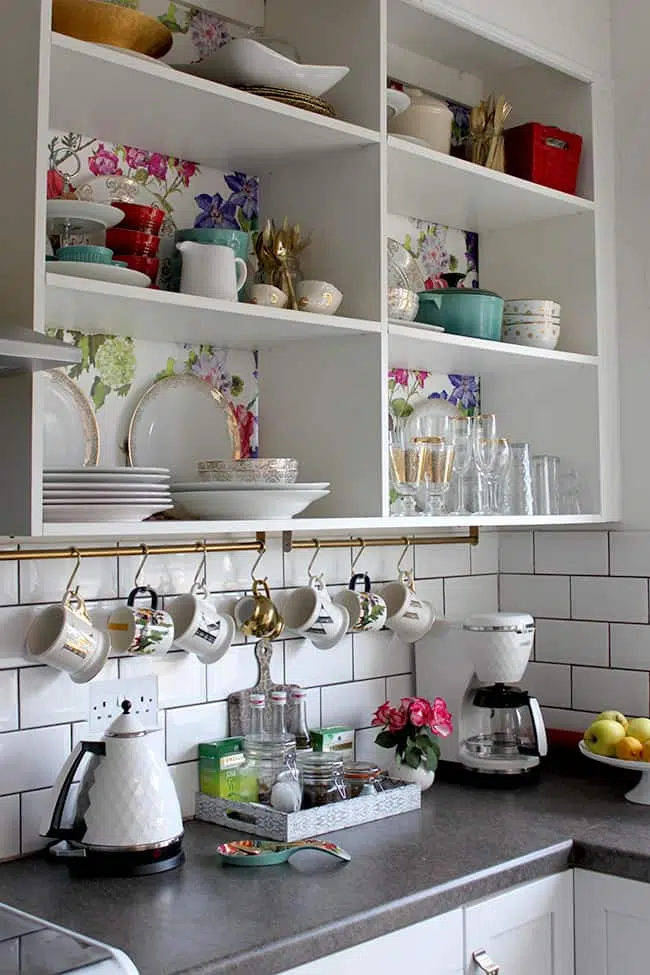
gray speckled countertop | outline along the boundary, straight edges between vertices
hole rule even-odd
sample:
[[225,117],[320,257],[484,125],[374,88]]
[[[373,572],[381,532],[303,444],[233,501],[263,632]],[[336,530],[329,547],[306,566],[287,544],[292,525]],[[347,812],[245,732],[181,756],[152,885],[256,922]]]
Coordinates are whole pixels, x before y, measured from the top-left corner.
[[413,923],[518,883],[575,865],[650,881],[650,807],[633,806],[622,799],[631,773],[616,773],[606,778],[576,778],[549,772],[539,787],[518,792],[480,791],[438,781],[424,797],[422,810],[330,835],[353,855],[347,866],[317,854],[302,854],[302,863],[255,870],[223,868],[213,855],[217,843],[235,834],[215,826],[189,822],[186,832],[187,863],[180,869],[155,877],[103,880],[70,879],[65,865],[34,858],[0,865],[0,900],[124,949],[143,975],[245,975],[269,975]]

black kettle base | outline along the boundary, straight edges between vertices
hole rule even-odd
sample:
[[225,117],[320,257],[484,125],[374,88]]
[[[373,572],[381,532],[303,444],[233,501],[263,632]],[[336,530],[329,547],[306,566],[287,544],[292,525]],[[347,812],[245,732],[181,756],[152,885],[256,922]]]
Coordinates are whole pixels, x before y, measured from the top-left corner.
[[175,869],[184,863],[185,855],[181,847],[180,839],[165,847],[154,849],[121,852],[86,849],[84,856],[72,855],[55,858],[64,860],[72,876],[77,877],[132,877],[152,875]]

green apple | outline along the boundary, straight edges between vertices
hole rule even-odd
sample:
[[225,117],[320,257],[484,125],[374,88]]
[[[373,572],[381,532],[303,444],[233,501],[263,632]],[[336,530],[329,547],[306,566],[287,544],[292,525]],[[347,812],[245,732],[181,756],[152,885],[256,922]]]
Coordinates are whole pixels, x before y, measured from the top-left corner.
[[599,714],[595,720],[611,720],[619,722],[627,732],[629,723],[628,719],[620,712],[613,710],[607,710]]
[[585,747],[592,753],[603,756],[615,757],[617,743],[625,736],[626,732],[622,725],[617,721],[609,719],[596,719],[584,733]]
[[627,735],[635,738],[643,744],[650,739],[650,718],[645,717],[633,718],[628,724]]

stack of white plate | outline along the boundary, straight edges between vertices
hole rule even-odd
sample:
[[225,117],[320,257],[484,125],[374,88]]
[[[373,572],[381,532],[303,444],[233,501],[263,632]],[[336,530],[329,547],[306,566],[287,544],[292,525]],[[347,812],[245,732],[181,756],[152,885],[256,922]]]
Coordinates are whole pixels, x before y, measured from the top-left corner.
[[83,522],[88,523],[111,522],[139,522],[158,512],[166,510],[173,506],[170,490],[170,471],[165,468],[126,467],[47,467],[43,474],[43,509],[45,522]]
[[258,482],[211,482],[199,481],[173,483],[171,489],[174,501],[192,517],[209,520],[243,520],[291,518],[305,510],[310,504],[329,495],[329,482],[293,484]]

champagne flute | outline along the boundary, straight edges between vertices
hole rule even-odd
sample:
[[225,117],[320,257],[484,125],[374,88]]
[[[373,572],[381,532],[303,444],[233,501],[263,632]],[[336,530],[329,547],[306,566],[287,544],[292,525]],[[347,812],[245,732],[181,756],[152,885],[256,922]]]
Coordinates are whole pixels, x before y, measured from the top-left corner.
[[457,476],[457,502],[456,509],[452,513],[458,515],[467,515],[464,499],[464,479],[472,464],[472,418],[468,416],[452,417],[450,421],[450,440],[454,447],[453,473]]
[[503,495],[504,481],[511,467],[512,459],[510,444],[507,438],[496,438],[495,457],[494,465],[486,478],[488,489],[488,513],[497,515],[504,512]]
[[479,414],[473,418],[472,427],[472,448],[475,466],[480,476],[479,485],[479,505],[478,514],[483,515],[491,513],[489,509],[489,499],[484,499],[483,488],[486,484],[486,480],[495,465],[497,448],[496,431],[496,418],[494,414]]

